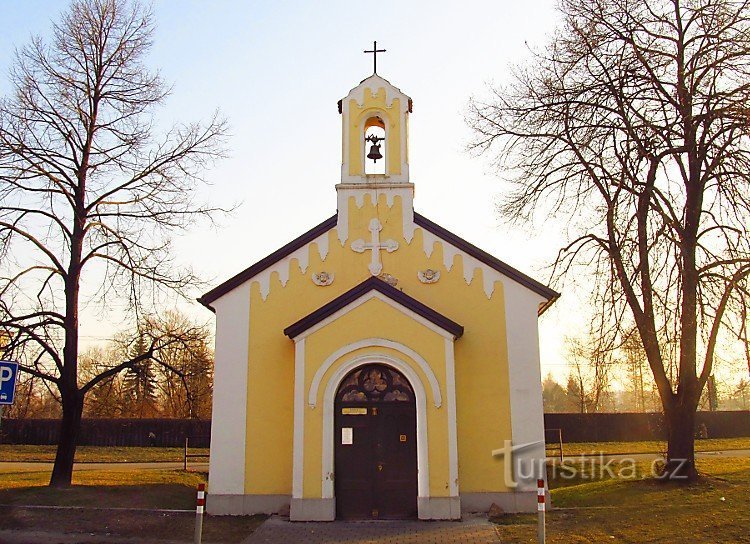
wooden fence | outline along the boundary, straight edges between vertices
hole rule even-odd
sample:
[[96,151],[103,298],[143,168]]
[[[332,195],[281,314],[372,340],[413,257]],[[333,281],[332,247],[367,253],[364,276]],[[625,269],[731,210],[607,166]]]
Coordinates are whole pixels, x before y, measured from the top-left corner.
[[[143,419],[83,419],[78,445],[115,446],[137,446],[184,447],[185,437],[189,438],[191,447],[209,447],[211,420]],[[44,445],[57,444],[60,428],[60,421],[55,419],[29,419],[21,420],[3,419],[0,429],[0,443]]]
[[[564,443],[587,442],[661,440],[666,438],[666,433],[663,415],[659,413],[546,413],[544,417],[545,429],[560,429]],[[750,411],[718,411],[714,412],[698,412],[696,419],[696,436],[704,438],[725,438],[750,437]]]

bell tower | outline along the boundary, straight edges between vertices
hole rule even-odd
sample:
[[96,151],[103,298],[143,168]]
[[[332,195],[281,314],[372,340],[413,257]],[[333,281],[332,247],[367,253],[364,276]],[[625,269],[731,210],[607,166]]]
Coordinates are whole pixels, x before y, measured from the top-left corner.
[[372,51],[364,51],[374,55],[374,73],[349,92],[347,96],[338,102],[338,110],[342,118],[342,152],[341,181],[337,186],[339,218],[338,225],[340,235],[346,236],[350,196],[359,204],[368,193],[372,202],[377,202],[379,195],[385,194],[391,204],[395,197],[400,197],[405,226],[413,220],[413,202],[414,186],[409,180],[408,137],[408,125],[409,115],[412,111],[412,100],[399,89],[377,74],[377,54],[386,50],[378,50],[376,41]]
[[[412,109],[412,100],[376,73],[364,80],[339,102],[339,112],[342,116],[342,169],[341,182],[344,184],[409,183],[408,143],[408,119]],[[377,164],[379,159],[384,166],[383,172],[371,172],[368,166],[371,162]],[[372,151],[380,152],[382,158],[368,157]],[[377,143],[372,140],[378,138]]]

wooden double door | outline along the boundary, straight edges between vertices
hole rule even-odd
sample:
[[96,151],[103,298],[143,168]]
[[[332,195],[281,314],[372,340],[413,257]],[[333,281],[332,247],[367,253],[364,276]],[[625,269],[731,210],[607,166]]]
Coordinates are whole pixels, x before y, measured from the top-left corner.
[[417,467],[416,410],[413,392],[407,380],[394,369],[383,365],[366,365],[355,370],[341,382],[335,405],[335,490],[337,519],[408,519],[417,517]]

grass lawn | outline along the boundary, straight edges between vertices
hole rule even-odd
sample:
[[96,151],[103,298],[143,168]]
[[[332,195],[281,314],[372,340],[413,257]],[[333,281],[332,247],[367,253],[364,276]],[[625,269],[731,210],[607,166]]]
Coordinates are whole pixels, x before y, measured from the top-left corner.
[[96,470],[74,471],[73,487],[64,491],[47,488],[50,476],[50,470],[30,472],[0,472],[0,504],[145,508],[174,509],[194,509],[197,484],[206,482],[208,474],[197,472],[187,472],[180,470],[144,470],[119,471]]
[[[666,451],[666,441],[641,441],[637,442],[601,442],[563,443],[563,452],[565,456],[573,456],[593,453],[618,454],[645,453],[661,453]],[[750,437],[744,438],[710,439],[701,439],[695,441],[696,451],[705,451],[750,449]],[[548,444],[548,455],[552,456],[557,455],[559,450]]]
[[[134,447],[116,447],[78,446],[76,453],[75,461],[82,463],[121,462],[183,462],[184,448]],[[0,462],[54,462],[56,446],[12,445],[0,445]],[[189,454],[208,454],[209,448],[189,448]],[[205,462],[209,458],[193,458],[189,462]]]
[[[633,477],[627,479],[611,477],[597,459],[586,459],[578,473],[551,470],[550,485],[554,509],[548,514],[547,543],[595,544],[603,542],[640,543],[750,543],[750,457],[722,458],[700,458],[697,465],[703,476],[699,482],[686,486],[658,483],[650,477],[650,462],[608,465],[613,472]],[[49,477],[49,470],[0,473],[0,504],[8,505],[0,519],[0,530],[30,530],[53,531],[129,537],[147,535],[168,540],[190,540],[193,526],[193,514],[88,510],[46,510],[23,508],[24,504],[96,507],[124,507],[174,509],[193,509],[196,484],[205,481],[206,473],[156,469],[120,470],[77,470],[74,474],[74,486],[67,490],[51,490],[45,487]],[[205,542],[240,542],[259,524],[263,517],[206,517]],[[496,520],[501,541],[505,543],[535,543],[536,515],[505,515]]]
[[[206,473],[177,470],[142,469],[129,471],[82,470],[74,472],[73,487],[66,490],[54,490],[47,487],[49,471],[0,473],[0,502],[3,506],[3,514],[0,518],[0,530],[41,531],[72,534],[96,534],[106,538],[112,536],[139,538],[148,534],[148,538],[175,541],[192,542],[194,528],[196,489],[197,484],[206,482]],[[226,516],[219,517],[205,516],[203,542],[237,543],[247,537],[263,520],[263,516],[244,517]],[[176,513],[116,510],[104,512],[93,508],[185,509],[190,513]],[[82,509],[64,509],[54,510],[27,508],[21,505],[40,505],[86,507]]]
[[[686,542],[704,544],[721,542],[750,543],[750,498],[746,492],[750,487],[750,458],[723,458],[698,461],[698,466],[704,477],[696,484],[685,486],[658,483],[646,475],[651,471],[648,463],[640,463],[634,468],[640,477],[627,480],[614,478],[590,479],[592,473],[599,475],[601,466],[586,465],[587,473],[574,479],[549,479],[554,510],[547,515],[547,542],[587,544],[606,542],[637,543],[667,543]],[[536,515],[507,515],[496,520],[503,543],[534,542]]]
[[[54,536],[59,534],[72,535],[85,535],[90,539],[94,534],[102,539],[97,542],[109,542],[112,537],[132,538],[134,542],[193,542],[195,515],[179,513],[155,513],[127,511],[112,511],[104,513],[97,510],[42,510],[17,507],[8,507],[0,518],[0,531],[23,531],[26,535],[36,533],[34,540],[22,540],[26,542],[57,542]],[[263,516],[205,516],[203,526],[203,544],[234,544],[242,542],[266,518]]]

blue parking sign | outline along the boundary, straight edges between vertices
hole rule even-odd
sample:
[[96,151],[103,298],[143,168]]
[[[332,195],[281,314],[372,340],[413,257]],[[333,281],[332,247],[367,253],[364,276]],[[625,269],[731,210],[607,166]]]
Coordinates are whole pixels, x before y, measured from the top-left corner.
[[16,380],[18,373],[18,363],[9,361],[0,361],[0,405],[8,405],[13,404],[14,400]]

